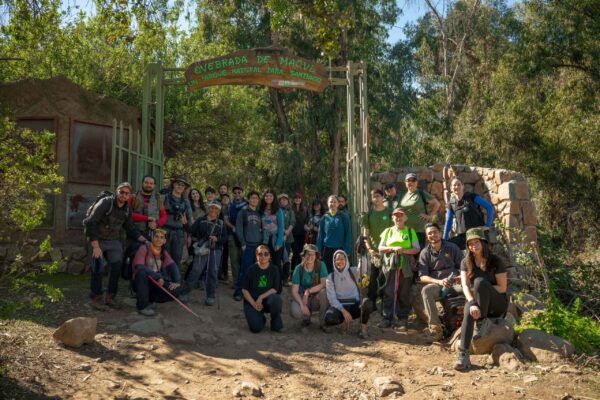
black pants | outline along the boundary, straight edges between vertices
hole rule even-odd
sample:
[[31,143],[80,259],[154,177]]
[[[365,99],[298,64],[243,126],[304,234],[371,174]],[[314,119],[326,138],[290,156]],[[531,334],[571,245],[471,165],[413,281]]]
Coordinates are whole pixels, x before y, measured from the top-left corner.
[[331,274],[333,271],[333,257],[334,253],[338,250],[343,250],[343,248],[341,247],[331,248],[323,245],[323,249],[322,260],[325,264],[327,268],[328,274]]
[[[387,277],[386,284],[383,290],[382,298],[384,319],[392,320],[394,317],[394,312],[398,320],[407,320],[409,315],[410,309],[411,288],[413,281],[412,277],[408,278],[403,276],[402,271],[395,269],[390,271]],[[397,287],[396,286],[396,280],[398,280]]]
[[283,276],[284,274],[282,262],[283,254],[283,246],[281,247],[277,250],[275,250],[272,244],[268,245],[270,251],[271,257],[271,261],[278,269],[280,277],[282,282],[284,282],[284,277],[286,280],[289,276]]
[[227,241],[223,246],[221,258],[221,263],[218,275],[219,275],[219,279],[223,279],[227,278],[228,272],[229,250],[229,246]]
[[[366,298],[362,300],[362,306],[357,303],[346,305],[344,303],[343,308],[351,314],[353,319],[361,318],[361,324],[367,324],[369,317],[372,312],[374,308],[373,303],[370,299]],[[341,311],[333,307],[329,307],[325,314],[324,319],[324,323],[328,326],[337,325],[341,324],[345,320]],[[361,307],[362,309],[362,317],[361,314]]]
[[[481,313],[480,320],[490,317],[501,317],[505,314],[508,307],[508,301],[506,295],[498,293],[491,283],[487,280],[483,278],[475,278],[472,290],[475,301],[478,305]],[[461,329],[461,339],[459,349],[464,352],[469,349],[473,335],[475,321],[470,314],[470,308],[474,302],[469,302],[465,305],[463,321]]]
[[369,280],[368,292],[367,297],[375,304],[379,295],[378,288],[379,283],[378,280],[380,274],[381,268],[376,268],[372,263],[372,258],[371,261],[371,268]]
[[[137,300],[137,309],[140,310],[147,308],[151,302],[163,303],[174,300],[169,295],[164,292],[165,291],[149,280],[149,276],[146,270],[141,269],[137,271],[135,278],[134,284]],[[167,290],[177,298],[183,291],[182,285],[174,290],[168,290],[169,283],[171,282],[165,281],[162,287]]]
[[303,235],[294,235],[294,241],[292,244],[292,250],[293,256],[291,260],[291,265],[292,271],[295,266],[296,266],[302,262],[301,255],[302,250],[305,243],[305,234],[301,234]]
[[258,311],[244,300],[244,312],[250,331],[254,333],[257,333],[263,330],[266,323],[265,313],[270,313],[271,317],[271,325],[270,327],[272,331],[280,331],[283,327],[283,322],[281,317],[282,305],[281,297],[277,294],[272,294],[263,300],[263,307],[262,311]]

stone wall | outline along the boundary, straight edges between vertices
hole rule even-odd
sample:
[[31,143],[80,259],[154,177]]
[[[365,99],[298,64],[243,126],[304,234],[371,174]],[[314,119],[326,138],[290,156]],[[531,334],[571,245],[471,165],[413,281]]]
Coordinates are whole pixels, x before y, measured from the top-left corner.
[[371,173],[371,188],[382,188],[385,183],[394,182],[400,190],[404,187],[404,178],[407,173],[412,172],[416,173],[419,178],[419,187],[435,196],[442,204],[440,211],[440,222],[444,222],[446,205],[451,196],[451,180],[457,176],[465,183],[465,191],[470,191],[480,195],[492,203],[495,210],[495,218],[499,219],[504,229],[496,234],[502,235],[505,242],[511,246],[517,244],[521,235],[526,242],[537,241],[537,223],[535,207],[531,200],[530,189],[526,179],[517,172],[508,170],[445,164],[436,164],[429,167],[411,167],[395,169],[389,172]]

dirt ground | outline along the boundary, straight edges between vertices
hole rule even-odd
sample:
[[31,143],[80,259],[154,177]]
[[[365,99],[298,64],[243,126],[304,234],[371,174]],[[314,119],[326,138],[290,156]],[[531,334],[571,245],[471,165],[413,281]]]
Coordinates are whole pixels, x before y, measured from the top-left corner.
[[[104,312],[92,310],[87,304],[88,277],[60,276],[53,278],[66,295],[64,301],[17,320],[0,321],[0,399],[232,399],[245,381],[260,386],[265,399],[377,399],[373,382],[376,377],[389,376],[401,383],[405,393],[388,396],[412,399],[600,399],[600,373],[569,363],[550,365],[527,364],[524,370],[513,372],[486,365],[487,356],[471,356],[476,369],[463,374],[452,370],[454,356],[443,343],[431,343],[423,332],[423,326],[412,320],[407,334],[376,328],[381,316],[375,314],[369,323],[371,337],[367,340],[358,339],[358,323],[353,323],[349,332],[322,333],[316,323],[304,329],[289,316],[289,289],[284,294],[284,333],[273,333],[268,330],[258,334],[249,333],[242,311],[242,305],[231,298],[231,283],[221,283],[218,304],[209,308],[202,303],[204,292],[194,290],[190,305],[202,318],[193,317],[174,303],[157,305],[158,316],[150,319],[137,314],[125,282],[121,280],[120,297],[125,304],[123,309]],[[66,347],[52,340],[52,331],[65,320],[78,316],[98,317],[96,342],[76,350]],[[139,329],[154,329],[157,333],[139,333]]]

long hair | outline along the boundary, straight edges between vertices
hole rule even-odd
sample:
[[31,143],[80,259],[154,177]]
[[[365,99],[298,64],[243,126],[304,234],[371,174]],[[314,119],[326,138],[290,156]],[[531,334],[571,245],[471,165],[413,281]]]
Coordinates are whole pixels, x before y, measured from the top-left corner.
[[[467,276],[472,281],[474,274],[474,269],[476,265],[475,260],[475,255],[471,251],[468,246],[466,246],[467,252],[465,257],[465,261]],[[483,265],[479,268],[486,272],[490,264],[490,259],[491,253],[488,242],[484,240],[479,239],[481,243],[482,247],[482,253]]]
[[318,215],[322,215],[323,213],[323,205],[319,198],[317,196],[312,202],[311,206],[310,215],[311,216],[315,215],[315,206],[318,205],[320,206],[319,212],[320,214]]
[[259,210],[261,214],[263,214],[267,206],[265,199],[266,194],[272,194],[273,196],[273,201],[270,206],[270,210],[271,214],[275,214],[279,211],[279,206],[277,196],[274,190],[270,188],[267,188],[263,193],[262,197],[260,201]]
[[199,208],[204,211],[206,212],[206,208],[204,202],[203,197],[200,191],[196,188],[192,188],[189,192],[188,197],[191,207],[192,211],[193,211],[197,210],[192,199],[192,194],[194,191],[198,192],[199,196]]

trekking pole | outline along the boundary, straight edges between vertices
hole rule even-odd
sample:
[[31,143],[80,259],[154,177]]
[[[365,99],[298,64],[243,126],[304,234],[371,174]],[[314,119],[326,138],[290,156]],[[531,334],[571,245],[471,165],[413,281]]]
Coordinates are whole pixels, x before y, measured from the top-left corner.
[[148,277],[151,282],[161,289],[174,300],[181,306],[186,310],[198,318],[200,318],[200,316],[198,315],[187,306],[184,304],[176,297],[169,291],[162,286],[158,284],[158,283],[153,277],[149,276]]
[[395,318],[396,320],[396,309],[398,290],[399,280],[400,270],[398,267],[396,270],[396,275],[394,291],[393,308],[392,320],[393,322]]

